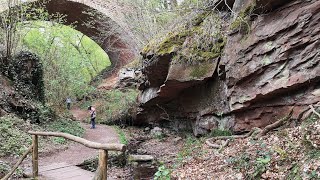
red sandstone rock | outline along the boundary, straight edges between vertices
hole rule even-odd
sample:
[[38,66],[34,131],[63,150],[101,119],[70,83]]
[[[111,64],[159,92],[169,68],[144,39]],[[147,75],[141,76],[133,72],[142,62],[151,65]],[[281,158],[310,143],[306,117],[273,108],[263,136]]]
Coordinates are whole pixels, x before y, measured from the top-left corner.
[[[244,35],[242,31],[227,36],[228,42],[219,63],[219,72],[216,71],[197,79],[192,79],[187,69],[170,63],[172,55],[160,56],[153,53],[150,57],[154,57],[152,62],[145,67],[145,73],[150,83],[150,88],[156,89],[149,98],[143,98],[140,112],[142,116],[137,116],[137,122],[147,122],[151,120],[156,122],[161,120],[160,114],[164,111],[170,116],[180,120],[187,119],[194,121],[197,128],[201,125],[210,123],[204,119],[217,119],[219,126],[230,128],[236,132],[250,131],[251,127],[263,127],[275,121],[288,115],[293,107],[294,113],[292,118],[297,120],[304,116],[309,104],[320,102],[320,57],[319,52],[320,46],[320,1],[315,0],[307,1],[297,0],[279,1],[273,0],[269,1],[261,0],[256,3],[256,9],[263,6],[267,9],[257,12],[268,12],[267,14],[253,15],[254,17],[248,18],[249,31]],[[241,7],[238,12],[246,8],[251,0],[235,1],[244,7],[237,5],[236,9]],[[146,97],[149,91],[147,87],[141,94],[141,97]],[[210,70],[215,69],[215,61],[212,62]],[[208,125],[207,131],[213,127]],[[201,127],[206,129],[206,125]]]

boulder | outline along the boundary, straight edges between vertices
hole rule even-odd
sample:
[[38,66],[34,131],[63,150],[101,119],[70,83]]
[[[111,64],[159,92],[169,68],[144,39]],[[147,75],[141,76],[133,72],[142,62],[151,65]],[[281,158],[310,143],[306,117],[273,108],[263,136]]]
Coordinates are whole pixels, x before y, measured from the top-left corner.
[[211,131],[213,129],[214,129],[218,128],[218,124],[219,120],[218,118],[212,115],[208,115],[204,116],[198,117],[194,125],[193,132],[194,135],[197,136],[204,135]]

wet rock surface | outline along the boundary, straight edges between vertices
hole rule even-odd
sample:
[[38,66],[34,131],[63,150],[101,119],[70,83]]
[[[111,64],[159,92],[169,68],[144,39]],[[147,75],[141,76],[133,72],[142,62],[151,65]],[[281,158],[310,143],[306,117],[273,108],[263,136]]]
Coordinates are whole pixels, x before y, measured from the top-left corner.
[[[309,105],[320,101],[319,89],[320,73],[320,58],[319,54],[320,34],[320,2],[316,0],[304,1],[300,0],[276,1],[259,1],[255,2],[248,0],[236,0],[233,7],[243,18],[246,23],[236,26],[238,19],[230,16],[228,28],[222,27],[221,31],[226,34],[226,44],[223,48],[222,56],[208,66],[201,64],[213,74],[202,73],[200,78],[194,78],[188,73],[188,68],[176,64],[176,54],[183,50],[182,54],[186,51],[187,43],[193,41],[187,38],[183,39],[183,43],[177,44],[171,49],[165,46],[170,52],[165,54],[157,47],[143,53],[145,60],[143,72],[146,76],[149,86],[142,89],[139,99],[140,105],[136,123],[147,122],[151,123],[176,121],[185,119],[186,124],[190,120],[195,134],[204,134],[215,128],[229,128],[238,133],[249,131],[253,127],[263,127],[289,114],[290,110],[294,109],[293,119],[299,120],[303,117]],[[245,32],[241,27],[246,25]],[[266,7],[262,11],[261,7]],[[181,50],[177,46],[181,45]]]

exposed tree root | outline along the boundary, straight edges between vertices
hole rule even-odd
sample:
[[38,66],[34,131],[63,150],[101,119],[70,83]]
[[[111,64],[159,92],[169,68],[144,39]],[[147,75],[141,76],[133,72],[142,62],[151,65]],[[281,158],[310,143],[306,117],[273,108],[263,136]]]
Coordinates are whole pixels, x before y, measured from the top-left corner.
[[[312,105],[309,105],[310,108],[314,114],[316,114],[320,119],[320,115],[315,109]],[[319,104],[318,102],[317,106]]]
[[[216,149],[220,149],[217,151],[220,152],[227,146],[231,139],[239,139],[246,138],[250,137],[256,139],[261,138],[261,137],[266,135],[269,132],[284,125],[285,124],[290,120],[293,113],[293,108],[292,108],[287,116],[286,116],[275,122],[274,123],[267,126],[261,130],[260,128],[255,127],[248,133],[244,135],[221,136],[210,138],[208,138],[205,142],[208,146]],[[310,110],[306,109],[306,110],[302,112],[304,113],[308,111],[310,111],[314,114],[318,116],[320,119],[320,113],[317,112],[314,107],[320,107],[320,102],[318,102],[318,103],[313,106],[314,105],[309,105]],[[220,145],[212,142],[214,142],[218,140],[226,140],[225,142]],[[300,118],[303,116],[299,115]]]
[[[213,148],[220,149],[221,149],[221,145],[215,144],[210,142],[212,142],[218,140],[227,140],[229,142],[232,139],[240,139],[250,137],[251,135],[259,133],[262,130],[259,128],[255,128],[257,127],[254,128],[248,133],[244,135],[239,135],[225,136],[221,136],[210,138],[205,141],[208,146]],[[228,143],[225,145],[226,147]]]
[[222,152],[225,147],[229,144],[230,140],[231,139],[227,139],[221,146],[218,151],[219,153]]
[[[293,113],[293,109],[292,107],[289,114],[283,118],[282,118],[274,123],[267,126],[263,129],[262,130],[259,128],[255,127],[248,133],[244,135],[239,135],[225,136],[221,136],[210,138],[205,141],[208,146],[214,148],[219,149],[218,152],[221,152],[228,144],[231,139],[238,139],[251,137],[257,139],[255,138],[259,138],[265,135],[272,130],[273,130],[287,123],[288,121],[291,117]],[[217,140],[226,140],[226,142],[221,145],[219,145],[211,142],[215,142]]]
[[293,113],[293,107],[290,111],[290,113],[285,117],[279,120],[274,123],[267,126],[258,134],[257,134],[256,138],[259,138],[265,135],[270,131],[279,127],[285,124],[291,117]]

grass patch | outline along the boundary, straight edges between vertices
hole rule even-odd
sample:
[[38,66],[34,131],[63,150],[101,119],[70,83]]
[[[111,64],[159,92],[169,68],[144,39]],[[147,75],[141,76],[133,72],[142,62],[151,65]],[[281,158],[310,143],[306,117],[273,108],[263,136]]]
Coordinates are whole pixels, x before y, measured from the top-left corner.
[[214,131],[213,129],[209,135],[211,137],[226,136],[232,136],[232,132],[229,130],[214,129]]
[[[79,122],[74,121],[67,119],[59,119],[55,121],[48,125],[48,129],[51,131],[60,132],[71,134],[75,136],[82,137],[85,131],[83,127],[81,126]],[[63,144],[67,141],[64,138],[60,137],[54,137],[53,140],[55,143],[59,144]]]
[[128,143],[128,141],[124,132],[121,128],[117,126],[113,126],[113,127],[116,131],[119,137],[121,145],[122,144],[123,144],[127,145]]

